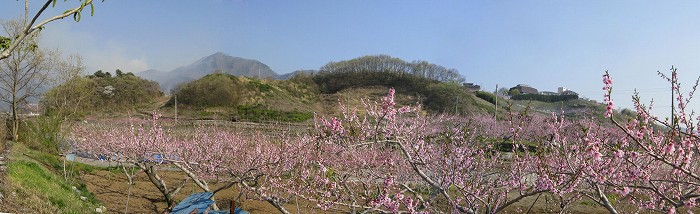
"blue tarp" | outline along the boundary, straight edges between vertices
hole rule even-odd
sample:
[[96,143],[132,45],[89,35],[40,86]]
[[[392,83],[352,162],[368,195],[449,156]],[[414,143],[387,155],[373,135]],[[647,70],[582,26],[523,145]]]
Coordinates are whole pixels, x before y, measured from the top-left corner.
[[[197,214],[203,214],[207,209],[210,206],[215,202],[210,199],[214,193],[208,192],[201,192],[192,194],[186,198],[173,208],[171,214],[188,214],[197,208]],[[230,214],[230,211],[213,211],[211,210],[206,213],[213,214]],[[248,214],[250,213],[239,208],[234,209],[234,214]]]

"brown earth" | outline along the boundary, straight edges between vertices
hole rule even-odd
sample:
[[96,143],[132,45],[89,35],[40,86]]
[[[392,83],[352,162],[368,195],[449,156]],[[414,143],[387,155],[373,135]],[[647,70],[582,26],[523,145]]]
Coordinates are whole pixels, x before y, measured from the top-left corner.
[[[104,170],[96,170],[82,176],[90,192],[108,208],[109,213],[124,213],[126,209],[127,197],[128,199],[128,213],[160,213],[166,206],[159,191],[151,184],[143,173],[137,173],[135,184],[131,189],[131,195],[128,197],[129,187],[125,174],[119,170],[108,171]],[[527,198],[515,204],[502,213],[525,213],[530,207],[535,202],[529,213],[558,213],[558,201],[553,201],[553,197],[544,195],[540,198],[532,197]],[[248,199],[243,196],[239,206],[253,214],[260,213],[281,213],[268,203],[263,201]],[[588,213],[607,213],[603,208],[590,202],[577,202],[571,205],[567,213],[583,214]],[[215,198],[221,209],[228,209],[230,201],[238,196],[238,189],[234,187],[215,194]],[[291,213],[336,213],[341,211],[329,212],[313,209],[314,205],[308,203],[300,202],[299,207],[295,204],[289,204],[285,206]],[[166,181],[169,187],[176,185],[185,180],[186,174],[176,171],[160,171],[159,175]],[[190,182],[176,196],[176,201],[180,201],[190,194],[202,191]]]
[[[110,213],[125,213],[126,209],[127,198],[128,198],[128,213],[161,213],[166,206],[166,204],[161,194],[143,173],[138,173],[134,180],[135,184],[131,189],[131,196],[127,197],[129,191],[126,175],[121,171],[116,171],[96,170],[91,173],[83,175],[82,179],[84,180],[89,191],[93,193],[97,199],[101,201]],[[243,196],[238,206],[252,213],[280,213],[276,209],[267,202],[255,200],[248,200]],[[235,187],[217,193],[215,197],[221,209],[229,209],[231,200],[238,197],[238,189]],[[186,176],[184,173],[175,171],[160,171],[159,174],[166,182],[169,188],[179,184],[184,181]],[[182,200],[192,193],[201,192],[201,190],[190,182],[176,195],[176,202]],[[306,205],[299,205],[300,213],[308,213],[319,212],[311,209]],[[296,212],[297,208],[295,204],[290,204],[285,207],[292,212]],[[216,189],[219,185],[214,185]]]

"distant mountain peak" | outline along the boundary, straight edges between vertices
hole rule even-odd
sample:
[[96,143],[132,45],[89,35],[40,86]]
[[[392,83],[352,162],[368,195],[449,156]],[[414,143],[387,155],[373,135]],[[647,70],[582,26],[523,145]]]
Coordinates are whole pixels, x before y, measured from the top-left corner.
[[232,56],[222,52],[216,52],[216,53],[203,57],[191,64],[179,67],[169,72],[162,72],[168,74],[152,75],[148,75],[156,72],[145,72],[144,78],[159,82],[162,88],[167,91],[173,88],[178,84],[198,79],[208,74],[219,72],[239,76],[267,78],[277,78],[279,75],[273,71],[270,67],[260,61]]
[[211,58],[225,58],[223,57],[237,58],[222,52],[217,52],[208,56],[203,57],[202,59]]
[[150,69],[143,71],[137,73],[148,73],[159,72],[163,72],[158,70],[153,69]]

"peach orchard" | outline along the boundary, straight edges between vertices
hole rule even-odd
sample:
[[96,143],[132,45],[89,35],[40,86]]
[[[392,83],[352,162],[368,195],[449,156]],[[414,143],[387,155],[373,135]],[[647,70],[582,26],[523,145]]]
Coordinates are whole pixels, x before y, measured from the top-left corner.
[[[689,213],[697,207],[700,183],[698,123],[700,118],[686,108],[696,89],[683,96],[673,68],[671,77],[661,76],[673,84],[677,105],[671,120],[661,120],[652,114],[652,105],[640,103],[639,96],[633,96],[636,116],[624,122],[612,119],[615,113],[612,97],[613,79],[606,73],[603,77],[606,112],[598,112],[609,119],[603,122],[587,119],[570,120],[557,113],[546,116],[524,112],[509,114],[506,120],[497,121],[491,116],[426,115],[418,106],[395,106],[393,88],[380,101],[363,100],[363,109],[347,109],[342,103],[339,117],[316,115],[314,130],[304,134],[266,133],[241,133],[214,126],[197,126],[194,132],[183,134],[163,126],[157,116],[150,120],[130,119],[127,126],[104,127],[83,125],[72,132],[80,141],[75,145],[76,152],[121,163],[127,176],[132,176],[126,167],[135,167],[144,172],[161,193],[171,209],[175,202],[173,196],[189,181],[193,182],[203,191],[218,192],[223,188],[213,189],[209,182],[225,183],[224,188],[235,186],[241,189],[241,196],[266,201],[283,213],[290,213],[288,204],[304,201],[314,205],[314,209],[358,213],[498,213],[507,210],[527,212],[533,207],[511,207],[526,198],[550,198],[546,208],[553,212],[566,212],[572,204],[587,200],[613,213],[632,212]],[[168,186],[157,174],[162,165],[171,165],[188,175],[181,185]]]

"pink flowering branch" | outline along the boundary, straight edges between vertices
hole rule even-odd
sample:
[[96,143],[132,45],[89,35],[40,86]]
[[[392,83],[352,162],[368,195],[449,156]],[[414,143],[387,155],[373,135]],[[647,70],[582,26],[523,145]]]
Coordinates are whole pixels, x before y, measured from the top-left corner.
[[[624,145],[621,149],[626,150],[617,153],[616,157],[624,160],[631,164],[628,169],[636,169],[625,173],[627,184],[616,182],[608,182],[611,186],[627,188],[632,188],[635,192],[632,196],[632,202],[638,204],[643,208],[671,213],[675,213],[679,207],[694,207],[699,196],[698,192],[700,178],[698,174],[699,166],[693,159],[697,154],[697,147],[700,143],[696,135],[697,130],[692,118],[695,113],[686,114],[686,107],[697,87],[697,82],[686,99],[680,91],[680,85],[677,80],[677,69],[671,67],[671,78],[659,72],[659,76],[672,83],[672,89],[677,96],[678,106],[673,109],[673,115],[670,122],[660,120],[651,114],[652,105],[646,107],[640,103],[639,94],[634,94],[633,99],[638,117],[623,125],[611,117],[612,123],[626,135],[625,142],[632,142],[632,145]],[[655,130],[655,123],[667,128],[667,130]],[[681,125],[687,127],[688,131],[682,130]],[[634,195],[644,195],[649,198],[638,197]],[[607,89],[606,93],[608,97],[611,91]],[[607,72],[604,81],[609,78]],[[607,82],[605,87],[609,87]]]

